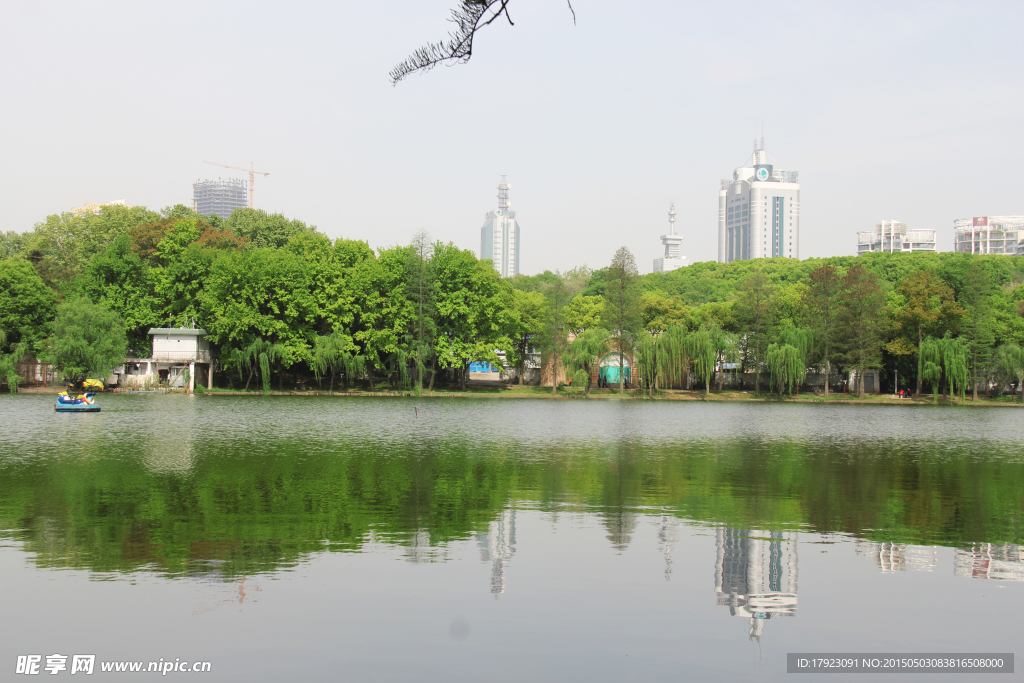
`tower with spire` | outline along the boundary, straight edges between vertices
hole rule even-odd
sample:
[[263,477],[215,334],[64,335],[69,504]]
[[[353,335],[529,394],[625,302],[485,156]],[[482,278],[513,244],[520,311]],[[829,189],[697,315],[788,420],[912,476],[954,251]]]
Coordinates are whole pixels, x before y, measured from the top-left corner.
[[669,232],[660,238],[664,247],[664,257],[654,259],[654,272],[668,272],[688,265],[685,256],[681,255],[680,248],[684,237],[676,234],[675,228],[676,214],[673,202],[668,213],[669,219]]
[[515,211],[510,209],[509,192],[511,185],[506,182],[506,176],[502,175],[498,187],[498,209],[485,214],[485,222],[481,228],[481,240],[480,259],[491,259],[496,270],[504,277],[513,277],[520,272],[519,262],[520,246],[520,230]]
[[718,261],[725,263],[735,260],[778,257],[799,258],[800,212],[800,188],[798,172],[778,170],[769,161],[762,136],[759,144],[755,138],[750,162],[735,169],[731,180],[723,179],[720,184],[718,226]]

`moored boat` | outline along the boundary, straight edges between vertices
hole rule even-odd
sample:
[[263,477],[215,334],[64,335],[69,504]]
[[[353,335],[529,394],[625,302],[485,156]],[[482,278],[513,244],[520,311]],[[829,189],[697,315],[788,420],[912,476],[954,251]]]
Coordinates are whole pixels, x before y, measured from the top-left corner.
[[102,383],[96,380],[89,379],[77,384],[68,384],[68,391],[59,393],[55,406],[55,412],[100,412],[100,407],[95,401],[95,391],[89,390],[98,388],[102,390]]

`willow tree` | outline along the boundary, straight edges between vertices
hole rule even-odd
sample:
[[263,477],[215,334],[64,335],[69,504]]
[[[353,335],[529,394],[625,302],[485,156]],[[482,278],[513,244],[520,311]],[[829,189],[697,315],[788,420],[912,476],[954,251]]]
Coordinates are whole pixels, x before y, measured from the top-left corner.
[[354,378],[361,376],[366,372],[367,364],[365,356],[355,353],[342,352],[339,359],[340,366],[343,370],[344,384],[345,389],[351,388]]
[[635,346],[636,372],[642,383],[641,390],[646,386],[649,395],[653,395],[654,388],[658,385],[658,378],[663,366],[662,351],[659,345],[659,338],[644,330],[637,338]]
[[[258,337],[243,350],[246,366],[254,369],[258,367],[264,394],[270,391],[271,372],[274,364],[284,358],[287,350],[284,346]],[[248,380],[245,387],[248,389]]]
[[84,379],[89,376],[105,379],[114,368],[123,363],[127,352],[127,339],[123,319],[114,312],[101,305],[95,304],[83,297],[67,300],[58,306],[48,356],[62,378],[70,380]]
[[789,344],[781,343],[769,344],[766,355],[766,361],[770,371],[772,383],[777,386],[780,398],[785,388],[792,396],[794,386],[798,386],[807,371],[803,359],[803,353],[797,348]]
[[333,383],[338,371],[343,365],[343,354],[356,348],[352,340],[348,335],[336,331],[329,335],[318,336],[315,340],[309,364],[319,384],[322,376],[326,374],[330,376],[329,392],[333,392]]
[[942,378],[942,346],[933,337],[928,337],[920,344],[919,351],[920,371],[922,379],[931,385],[933,396],[933,403],[937,403],[938,394]]
[[697,376],[702,379],[705,385],[705,396],[710,394],[711,380],[715,371],[719,355],[719,346],[716,339],[720,331],[717,327],[704,324],[696,331],[688,336],[686,340],[686,350]]
[[585,331],[569,343],[564,355],[566,369],[573,372],[573,383],[578,385],[581,380],[584,385],[584,393],[587,397],[591,388],[593,370],[597,367],[606,352],[610,333],[602,328],[593,328]]
[[943,372],[946,377],[951,396],[960,395],[961,404],[964,403],[967,386],[970,381],[969,358],[969,347],[965,339],[961,337],[953,337],[948,331],[939,342],[941,353]]
[[[779,344],[792,346],[798,352],[801,364],[804,366],[806,373],[806,367],[809,363],[814,346],[814,335],[811,329],[797,327],[787,327],[780,332],[778,342]],[[800,377],[797,382],[797,395],[799,395],[799,386],[804,376]]]
[[1011,390],[1014,378],[1021,391],[1021,402],[1024,403],[1024,349],[1010,341],[997,348],[994,359],[997,370],[1010,381]]
[[665,380],[666,388],[670,388],[677,382],[682,388],[686,388],[689,373],[690,363],[687,344],[688,330],[684,325],[674,324],[669,326],[664,333],[658,336],[659,362],[659,370],[658,377]]

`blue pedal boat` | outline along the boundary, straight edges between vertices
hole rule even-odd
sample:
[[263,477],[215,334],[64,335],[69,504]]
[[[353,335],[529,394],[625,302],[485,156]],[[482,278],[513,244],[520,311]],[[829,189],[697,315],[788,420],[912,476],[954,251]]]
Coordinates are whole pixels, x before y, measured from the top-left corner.
[[55,412],[100,412],[101,408],[95,402],[94,398],[95,394],[90,393],[75,395],[69,395],[66,391],[58,395],[55,407]]

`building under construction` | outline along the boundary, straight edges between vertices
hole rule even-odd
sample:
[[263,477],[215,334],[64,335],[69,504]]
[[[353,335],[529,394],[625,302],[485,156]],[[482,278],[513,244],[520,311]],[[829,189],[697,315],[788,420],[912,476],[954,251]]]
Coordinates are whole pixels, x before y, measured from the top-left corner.
[[217,180],[197,180],[193,185],[193,204],[196,211],[203,215],[216,215],[223,219],[227,219],[235,209],[248,207],[246,180],[232,179],[225,180],[219,179]]

